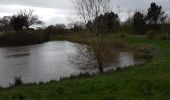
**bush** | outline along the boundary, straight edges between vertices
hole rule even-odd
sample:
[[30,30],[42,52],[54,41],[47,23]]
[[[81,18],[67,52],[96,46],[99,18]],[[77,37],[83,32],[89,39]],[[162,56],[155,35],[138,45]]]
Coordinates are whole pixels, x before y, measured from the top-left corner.
[[168,32],[166,32],[160,33],[162,32],[159,33],[155,31],[149,31],[146,33],[146,37],[149,39],[155,39],[168,40],[170,39],[170,34],[169,36]]
[[126,37],[126,33],[119,33],[118,36],[120,38],[125,38]]
[[168,32],[163,32],[165,33],[161,33],[160,39],[165,40],[169,40],[170,38],[170,34],[169,36]]
[[154,58],[155,54],[154,50],[155,50],[152,46],[143,44],[137,44],[136,46],[135,44],[133,48],[135,52],[135,57],[138,59],[142,59],[146,61],[149,61]]
[[146,34],[146,38],[151,39],[153,39],[156,34],[157,36],[157,32],[155,31],[148,31]]
[[21,31],[15,31],[7,32],[1,35],[0,38],[0,46],[13,46],[26,45],[37,44],[41,43],[45,41],[45,34],[41,33],[37,31],[27,30],[23,30]]
[[115,38],[113,41],[113,47],[116,48],[124,48],[125,46],[125,44],[122,39],[118,38]]

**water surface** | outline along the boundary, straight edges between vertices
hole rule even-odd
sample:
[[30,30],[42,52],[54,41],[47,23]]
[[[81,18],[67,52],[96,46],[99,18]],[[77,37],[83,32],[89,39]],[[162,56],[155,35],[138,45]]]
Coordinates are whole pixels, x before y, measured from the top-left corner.
[[[75,52],[76,48],[74,43],[69,42],[65,41],[58,41],[54,42],[49,42],[41,44],[29,46],[16,47],[0,48],[0,86],[8,86],[13,83],[15,77],[21,77],[21,78],[24,83],[45,82],[52,80],[59,80],[61,76],[62,77],[65,77],[82,72],[82,70],[77,69],[71,65],[68,59],[69,55]],[[122,52],[121,54],[120,52],[119,63],[120,61],[119,66],[123,67],[133,65],[135,64],[133,57],[133,54],[128,52]]]

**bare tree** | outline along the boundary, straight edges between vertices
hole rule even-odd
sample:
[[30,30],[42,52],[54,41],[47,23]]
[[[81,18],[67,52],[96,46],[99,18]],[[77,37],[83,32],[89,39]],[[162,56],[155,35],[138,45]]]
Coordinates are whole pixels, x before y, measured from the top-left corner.
[[[87,54],[88,53],[88,58],[87,56],[86,60],[80,59],[79,60],[82,60],[82,63],[88,61],[86,62],[90,61],[90,65],[94,66],[98,68],[100,73],[103,73],[103,67],[107,66],[105,65],[110,65],[112,61],[112,49],[109,47],[112,47],[110,43],[106,43],[106,38],[105,40],[103,33],[104,35],[104,19],[101,18],[99,21],[97,21],[94,19],[105,13],[111,11],[110,7],[110,0],[75,0],[74,5],[75,3],[75,8],[78,16],[83,22],[87,24],[90,20],[92,23],[95,22],[94,24],[90,24],[90,27],[89,24],[87,29],[90,28],[89,30],[90,36],[91,34],[89,41],[87,40],[85,41],[88,41],[90,45],[89,46],[87,49],[87,51],[89,51],[84,53]],[[84,64],[79,64],[80,66],[83,65],[88,65],[88,63]],[[80,51],[82,51],[81,49]],[[85,52],[81,52],[83,53]],[[81,61],[77,61],[79,62]],[[92,61],[94,62],[91,62]]]
[[[100,49],[97,51],[101,51],[100,54],[96,54],[99,53],[99,52],[94,51],[94,47],[90,45],[91,46],[87,45],[83,45],[77,44],[75,45],[76,49],[76,53],[73,53],[75,54],[68,56],[71,58],[68,60],[78,68],[84,70],[89,70],[93,69],[98,68],[101,73],[103,72],[103,68],[105,67],[109,67],[114,66],[117,64],[118,64],[117,54],[118,54],[116,50],[113,50],[113,49],[110,44],[106,43],[103,43],[101,48],[97,48]],[[99,63],[98,59],[102,61]],[[96,55],[100,55],[100,57],[98,56]],[[99,66],[100,63],[100,68]]]

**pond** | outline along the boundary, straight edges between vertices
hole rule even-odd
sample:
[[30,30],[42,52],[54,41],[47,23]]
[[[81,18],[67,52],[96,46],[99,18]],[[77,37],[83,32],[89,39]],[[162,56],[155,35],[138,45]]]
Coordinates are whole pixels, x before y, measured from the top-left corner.
[[[15,47],[10,47],[0,48],[0,86],[7,87],[14,82],[14,78],[19,77],[21,77],[22,81],[25,83],[47,82],[51,80],[58,80],[62,77],[67,77],[71,75],[78,74],[83,71],[72,66],[69,61],[68,58],[69,55],[75,52],[76,49],[75,44],[67,41],[57,41],[55,42],[49,42],[41,44],[29,46]],[[133,57],[133,53],[127,52],[121,52],[118,58],[119,60],[119,64],[117,64],[121,67],[125,67],[130,66],[135,64],[135,61]]]

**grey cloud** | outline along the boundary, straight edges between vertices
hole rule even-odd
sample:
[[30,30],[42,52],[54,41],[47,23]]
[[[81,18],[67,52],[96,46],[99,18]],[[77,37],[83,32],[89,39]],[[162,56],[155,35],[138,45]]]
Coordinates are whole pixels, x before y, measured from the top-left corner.
[[52,8],[69,9],[71,6],[71,0],[0,0],[0,3],[4,5],[23,5],[27,6],[40,7]]
[[[19,7],[24,8],[24,7],[26,8],[30,7],[36,9],[34,10],[41,9],[41,11],[40,13],[36,13],[43,19],[46,19],[43,21],[47,22],[47,24],[61,23],[65,23],[67,19],[65,18],[68,16],[72,13],[73,9],[73,0],[0,0],[0,16],[4,15],[5,14],[11,14],[16,13],[16,12]],[[155,1],[157,4],[162,5],[163,9],[167,11],[165,12],[170,12],[170,8],[169,3],[170,5],[170,0],[111,0],[112,4],[113,4],[114,12],[118,12],[118,8],[117,6],[119,5],[122,12],[122,14],[120,14],[122,20],[126,19],[129,12],[127,11],[131,10],[133,11],[135,10],[142,9],[146,11],[152,1]],[[15,5],[17,7],[12,7]],[[50,11],[52,10],[57,10],[55,11]],[[63,16],[65,17],[61,17],[61,15]],[[48,15],[45,14],[47,13]]]
[[128,9],[140,9],[138,8],[146,10],[149,6],[152,1],[153,3],[153,1],[160,5],[162,5],[162,7],[166,10],[170,10],[170,5],[169,7],[170,1],[170,0],[112,0],[113,3],[115,6],[116,4],[121,6],[120,7]]

